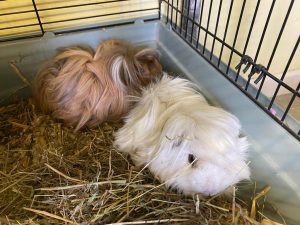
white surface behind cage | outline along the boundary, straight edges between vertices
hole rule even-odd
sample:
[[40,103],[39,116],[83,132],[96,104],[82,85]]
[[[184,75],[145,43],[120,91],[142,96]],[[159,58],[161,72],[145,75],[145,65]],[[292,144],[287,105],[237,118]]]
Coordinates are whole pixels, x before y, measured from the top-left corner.
[[[134,25],[122,26],[109,29],[80,32],[64,35],[46,35],[46,37],[0,44],[0,88],[1,92],[0,101],[8,97],[12,90],[18,90],[22,84],[9,65],[9,61],[15,61],[20,70],[30,78],[34,76],[41,61],[51,58],[58,47],[64,47],[74,45],[88,45],[95,48],[100,41],[112,37],[116,37],[140,44],[159,48],[162,55],[162,62],[168,71],[184,74],[198,85],[210,101],[225,108],[239,118],[244,132],[251,143],[250,155],[251,165],[250,163],[253,181],[257,181],[259,186],[267,184],[273,187],[266,201],[275,205],[285,218],[288,224],[295,225],[300,224],[300,183],[299,176],[300,166],[299,162],[300,154],[300,143],[283,128],[252,102],[200,56],[175,34],[159,22],[153,22],[144,24],[140,22]],[[248,189],[252,190],[252,186],[249,184]]]
[[[293,71],[288,71],[284,80],[284,82],[294,89],[296,89],[297,86],[300,81],[300,70],[295,70]],[[278,85],[278,83],[274,81],[274,80],[270,78],[266,78],[264,86],[262,88],[262,92],[268,97],[272,97]],[[278,92],[278,96],[286,94],[290,94],[290,92],[286,89],[282,87],[281,87]],[[251,84],[258,88],[260,84],[255,84],[253,79],[251,82]],[[274,76],[280,77],[283,74],[278,74]]]

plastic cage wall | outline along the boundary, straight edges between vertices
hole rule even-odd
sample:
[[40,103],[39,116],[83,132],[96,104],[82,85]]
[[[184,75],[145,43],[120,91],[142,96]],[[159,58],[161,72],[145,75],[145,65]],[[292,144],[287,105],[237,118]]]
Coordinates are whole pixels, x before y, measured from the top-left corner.
[[170,25],[172,30],[176,33],[195,50],[245,94],[276,121],[292,134],[296,139],[300,140],[300,128],[299,124],[300,118],[300,54],[299,47],[300,21],[297,11],[300,7],[300,1],[279,1],[273,0],[263,1],[259,0],[255,1],[213,0],[162,0],[163,20]]

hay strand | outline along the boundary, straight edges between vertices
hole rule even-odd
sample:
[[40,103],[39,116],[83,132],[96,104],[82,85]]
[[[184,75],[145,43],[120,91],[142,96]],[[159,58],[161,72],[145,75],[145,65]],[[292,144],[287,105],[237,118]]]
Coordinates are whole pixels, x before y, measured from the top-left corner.
[[108,181],[96,182],[91,183],[87,183],[75,185],[63,186],[55,187],[51,187],[39,188],[35,190],[42,191],[53,191],[64,190],[73,189],[91,186],[95,185],[95,186],[99,185],[108,184],[113,184],[124,185],[126,184],[126,180],[112,180]]
[[156,224],[163,223],[180,222],[184,222],[189,220],[185,219],[160,219],[158,220],[154,220],[142,221],[126,222],[116,223],[106,224],[109,225],[129,225],[133,224],[131,225],[140,224]]
[[10,61],[12,62],[9,63],[12,68],[17,76],[23,81],[23,83],[30,87],[31,85],[31,84],[26,77],[26,76],[23,75],[23,74],[14,62]]
[[250,216],[250,218],[255,219],[257,210],[256,211],[256,206],[257,200],[264,196],[266,196],[266,195],[271,189],[271,187],[270,186],[266,186],[263,190],[256,194],[252,201]]
[[46,163],[45,164],[46,168],[47,167],[56,173],[68,180],[76,183],[83,183],[81,182],[85,183],[83,181],[75,178],[70,177],[59,171],[53,167]]
[[74,224],[76,224],[73,221],[69,220],[53,214],[45,211],[39,210],[34,209],[30,208],[23,207],[23,209],[37,214],[48,217],[63,221],[67,223]]

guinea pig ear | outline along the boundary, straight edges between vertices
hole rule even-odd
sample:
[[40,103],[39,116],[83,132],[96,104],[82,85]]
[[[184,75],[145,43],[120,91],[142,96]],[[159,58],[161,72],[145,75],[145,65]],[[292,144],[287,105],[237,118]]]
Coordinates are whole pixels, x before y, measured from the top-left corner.
[[135,54],[135,59],[136,59],[138,63],[140,68],[139,68],[141,73],[143,77],[149,77],[154,76],[152,77],[161,76],[162,74],[162,67],[159,61],[159,54],[158,50],[150,48],[140,50],[138,53]]
[[136,53],[135,56],[137,60],[149,60],[158,59],[159,57],[159,51],[155,49],[151,48],[146,48],[144,49],[143,49]]

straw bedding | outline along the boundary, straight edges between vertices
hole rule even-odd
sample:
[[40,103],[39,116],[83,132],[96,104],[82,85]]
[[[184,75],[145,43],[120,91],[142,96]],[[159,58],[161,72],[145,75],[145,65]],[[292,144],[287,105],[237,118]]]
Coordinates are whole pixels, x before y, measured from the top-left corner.
[[208,199],[202,199],[196,196],[194,198],[181,196],[170,190],[166,190],[146,169],[142,171],[134,167],[129,158],[117,152],[113,144],[113,133],[122,125],[118,123],[107,123],[95,128],[76,132],[48,116],[40,113],[36,108],[32,100],[28,100],[0,108],[0,224],[140,224],[149,223],[156,224],[161,223],[184,224],[260,224],[247,217],[246,206],[236,200],[232,201],[221,196]]

